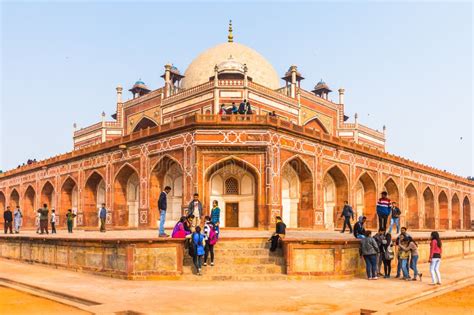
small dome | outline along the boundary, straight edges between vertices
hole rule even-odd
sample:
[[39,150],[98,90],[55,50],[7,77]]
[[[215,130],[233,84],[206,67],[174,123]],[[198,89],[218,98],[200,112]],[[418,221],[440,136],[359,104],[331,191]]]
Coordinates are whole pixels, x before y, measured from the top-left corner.
[[316,85],[314,88],[315,91],[319,90],[323,90],[324,89],[329,91],[330,92],[333,90],[330,90],[329,86],[321,79]]
[[146,85],[143,81],[142,82],[140,78],[138,81],[136,81],[134,85]]
[[217,69],[218,73],[224,73],[222,72],[231,73],[242,73],[242,75],[245,71],[245,65],[233,59],[232,55],[231,54],[227,60],[222,62],[217,65]]

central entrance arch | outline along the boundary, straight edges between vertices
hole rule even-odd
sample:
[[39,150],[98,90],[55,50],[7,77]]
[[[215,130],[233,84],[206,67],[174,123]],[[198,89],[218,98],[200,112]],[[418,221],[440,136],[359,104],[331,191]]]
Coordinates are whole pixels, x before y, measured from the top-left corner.
[[[94,227],[99,225],[98,212],[102,204],[106,202],[106,187],[105,182],[101,174],[95,171],[88,177],[86,183],[84,193],[84,225]],[[110,216],[106,222],[109,223],[110,221]]]
[[[70,208],[74,214],[78,212],[78,189],[75,181],[70,177],[68,177],[63,184],[61,190],[61,195],[60,208],[56,210],[56,223],[59,224],[60,214],[64,217]],[[76,224],[77,226],[77,221]]]
[[114,185],[114,199],[113,222],[115,226],[138,227],[138,212],[139,180],[138,173],[130,165],[126,164],[121,168],[116,177]]
[[242,227],[246,228],[255,227],[257,221],[256,214],[257,191],[258,183],[257,179],[258,177],[253,167],[242,161],[231,159],[216,164],[208,169],[206,177],[209,189],[209,199],[208,204],[212,204],[212,200],[217,200],[221,211],[220,224],[224,227]]
[[364,172],[360,177],[357,183],[356,188],[356,216],[366,216],[367,219],[366,224],[368,228],[373,228],[377,227],[376,208],[376,186],[374,181],[371,176]]
[[323,179],[324,193],[325,226],[329,229],[332,229],[336,227],[342,227],[342,220],[339,219],[341,215],[344,204],[344,201],[348,201],[348,182],[346,177],[342,171],[338,166],[334,166],[328,170]]

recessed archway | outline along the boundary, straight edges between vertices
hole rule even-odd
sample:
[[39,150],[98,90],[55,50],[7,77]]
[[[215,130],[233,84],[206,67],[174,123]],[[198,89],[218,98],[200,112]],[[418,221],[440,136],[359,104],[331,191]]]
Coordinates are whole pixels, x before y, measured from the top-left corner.
[[180,164],[175,160],[167,156],[163,156],[155,165],[151,171],[149,185],[149,202],[151,211],[148,219],[151,226],[155,226],[158,219],[158,208],[157,208],[159,196],[166,186],[172,187],[168,197],[168,208],[166,212],[166,216],[165,227],[173,227],[180,218],[182,214],[183,200],[183,172]]
[[145,129],[155,127],[157,126],[157,123],[156,123],[152,120],[146,117],[143,117],[135,126],[133,130],[133,132],[136,132],[142,129]]
[[329,133],[327,129],[317,117],[314,118],[308,121],[304,124],[305,127],[312,128],[321,132],[322,133],[328,134]]
[[405,188],[405,198],[406,224],[408,228],[413,229],[419,229],[419,216],[418,199],[417,192],[413,184],[411,183]]
[[435,228],[435,215],[434,200],[434,196],[432,191],[428,186],[423,193],[424,219],[424,228],[434,230]]
[[3,212],[6,208],[6,199],[4,193],[0,191],[0,212],[1,210],[3,215]]
[[389,194],[388,195],[387,197],[393,202],[399,203],[399,192],[398,187],[394,180],[391,178],[390,178],[385,182],[384,187],[385,191]]
[[60,205],[59,209],[56,209],[56,213],[58,222],[63,215],[64,217],[70,208],[73,213],[78,213],[78,189],[75,181],[69,176],[64,182],[61,188]]
[[452,229],[461,229],[461,207],[459,199],[457,195],[458,194],[454,194],[452,198],[452,213],[451,217],[452,225]]
[[467,196],[466,196],[463,201],[463,228],[467,230],[471,230],[471,224],[472,226],[471,219],[471,209],[470,202]]
[[114,196],[113,223],[115,226],[134,227],[138,227],[138,217],[139,195],[139,180],[138,173],[129,165],[127,164],[120,169],[115,179],[114,186]]
[[342,227],[342,221],[338,218],[341,216],[344,202],[348,200],[348,181],[341,169],[337,166],[334,166],[328,170],[323,179],[325,222],[326,228]]
[[32,186],[28,186],[28,187],[25,192],[23,200],[23,225],[26,226],[31,227],[35,225],[36,223],[36,211],[37,209],[35,201],[36,199],[36,193]]
[[15,210],[17,206],[20,206],[20,196],[17,190],[15,189],[13,189],[10,194],[10,206],[12,211],[14,211],[14,208]]
[[41,201],[41,207],[45,204],[47,205],[50,210],[56,207],[54,195],[55,193],[53,185],[48,181],[44,184],[44,185],[41,191],[40,199]]
[[448,202],[448,198],[445,192],[441,191],[438,197],[439,213],[439,228],[441,229],[448,230],[449,228],[449,219]]
[[83,224],[86,226],[93,227],[98,226],[99,222],[98,217],[98,213],[99,209],[103,203],[106,203],[106,189],[105,182],[102,176],[98,172],[94,171],[88,178],[85,185],[83,203]]
[[367,217],[366,226],[369,228],[377,228],[376,207],[377,198],[376,193],[376,186],[374,181],[368,173],[364,172],[359,178],[356,185],[356,203],[357,217],[362,215]]
[[313,176],[308,166],[298,157],[297,157],[285,163],[282,169],[282,216],[287,226],[292,228],[299,227],[311,228],[313,225]]

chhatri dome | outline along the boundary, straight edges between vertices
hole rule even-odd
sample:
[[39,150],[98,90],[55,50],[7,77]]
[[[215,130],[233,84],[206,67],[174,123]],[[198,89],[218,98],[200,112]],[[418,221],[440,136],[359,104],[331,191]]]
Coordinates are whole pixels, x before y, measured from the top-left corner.
[[197,85],[208,82],[210,77],[214,77],[214,72],[215,66],[221,64],[226,61],[231,57],[234,61],[247,66],[248,74],[252,81],[272,89],[277,89],[280,87],[278,74],[273,67],[264,57],[254,50],[244,45],[233,42],[232,25],[230,21],[229,28],[228,42],[215,46],[201,53],[198,57],[194,59],[185,72],[185,76],[182,82],[182,88],[191,88]]

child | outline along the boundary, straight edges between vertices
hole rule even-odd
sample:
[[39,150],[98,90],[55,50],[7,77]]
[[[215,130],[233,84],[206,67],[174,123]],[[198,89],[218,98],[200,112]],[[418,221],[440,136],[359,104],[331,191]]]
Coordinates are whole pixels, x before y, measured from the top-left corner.
[[55,229],[56,218],[55,209],[52,209],[51,220],[51,224],[52,234],[56,234],[56,227]]
[[68,211],[66,215],[67,221],[68,234],[69,233],[73,233],[73,227],[74,219],[76,216],[76,214],[72,213],[72,210],[70,209],[68,209]]
[[214,267],[214,246],[217,242],[217,235],[215,230],[214,225],[211,221],[211,220],[210,216],[206,216],[205,219],[204,232],[206,243],[205,248],[204,261],[203,265],[207,267],[207,259],[210,252],[210,265]]
[[193,261],[196,268],[197,275],[201,276],[201,261],[204,254],[205,253],[204,248],[204,242],[205,236],[201,234],[201,230],[200,226],[197,226],[194,233],[192,235],[192,244],[194,248],[194,254]]

